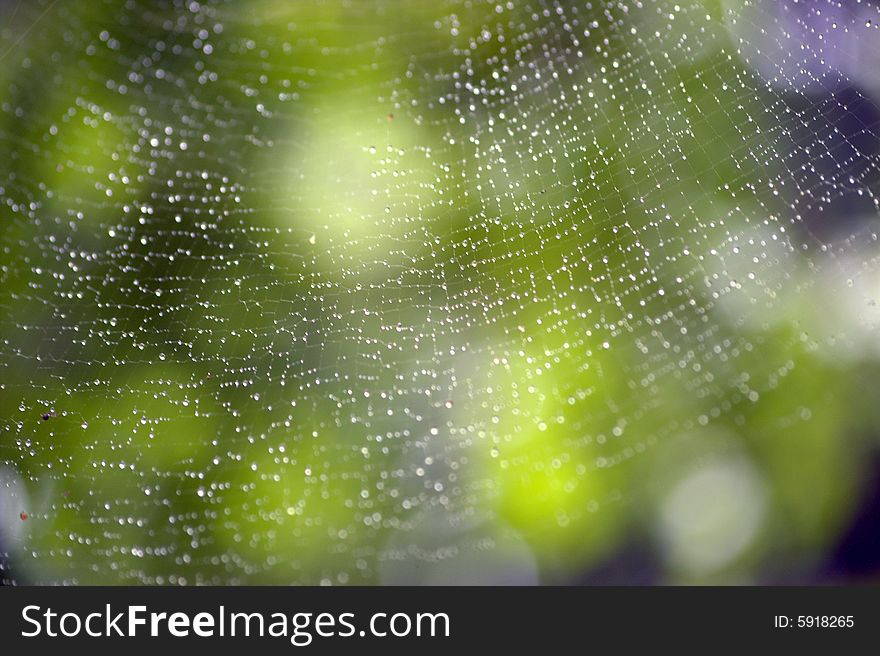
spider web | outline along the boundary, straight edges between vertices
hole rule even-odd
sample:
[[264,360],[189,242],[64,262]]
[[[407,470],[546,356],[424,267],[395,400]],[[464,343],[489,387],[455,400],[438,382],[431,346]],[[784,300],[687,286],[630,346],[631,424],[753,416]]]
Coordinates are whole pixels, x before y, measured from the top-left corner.
[[[672,437],[723,422],[735,424],[791,376],[804,352],[835,358],[872,347],[878,175],[878,74],[864,63],[880,51],[878,8],[869,2],[509,2],[363,3],[336,0],[304,3],[30,3],[5,7],[0,60],[0,208],[0,408],[2,544],[12,581],[190,583],[254,582],[339,583],[463,580],[493,566],[502,580],[533,581],[559,553],[580,564],[618,539],[617,508],[629,502],[643,455]],[[858,307],[815,319],[805,307]]]

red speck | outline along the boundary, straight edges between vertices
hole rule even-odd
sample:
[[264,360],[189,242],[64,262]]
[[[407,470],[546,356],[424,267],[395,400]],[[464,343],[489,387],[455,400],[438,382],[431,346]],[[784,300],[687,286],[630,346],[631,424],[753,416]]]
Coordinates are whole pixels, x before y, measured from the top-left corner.
[[24,521],[28,519],[28,514],[25,512],[21,512],[20,514],[20,518],[23,522]]

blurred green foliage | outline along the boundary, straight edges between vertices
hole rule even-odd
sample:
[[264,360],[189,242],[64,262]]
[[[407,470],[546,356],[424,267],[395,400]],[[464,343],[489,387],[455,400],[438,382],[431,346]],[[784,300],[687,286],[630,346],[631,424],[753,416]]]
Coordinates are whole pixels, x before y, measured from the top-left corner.
[[[662,12],[625,12],[593,2],[576,15],[582,51],[570,46],[562,18],[541,3],[261,2],[201,6],[98,2],[26,7],[3,26],[0,79],[0,460],[24,482],[30,504],[25,526],[5,530],[14,576],[24,581],[135,582],[379,583],[384,547],[406,542],[437,508],[496,539],[511,530],[526,543],[543,581],[565,581],[604,562],[629,541],[654,544],[669,581],[746,581],[790,567],[808,568],[832,545],[852,513],[875,427],[860,380],[876,371],[869,357],[838,359],[827,345],[814,253],[773,246],[791,220],[765,183],[781,174],[779,161],[759,156],[775,126],[768,89],[739,61],[712,2],[678,2],[679,21],[668,29]],[[746,461],[760,520],[755,538],[712,570],[682,569],[662,518],[671,491],[702,464]],[[410,550],[428,568],[444,557]],[[0,522],[20,522],[10,500]],[[683,25],[694,51],[674,41]]]

